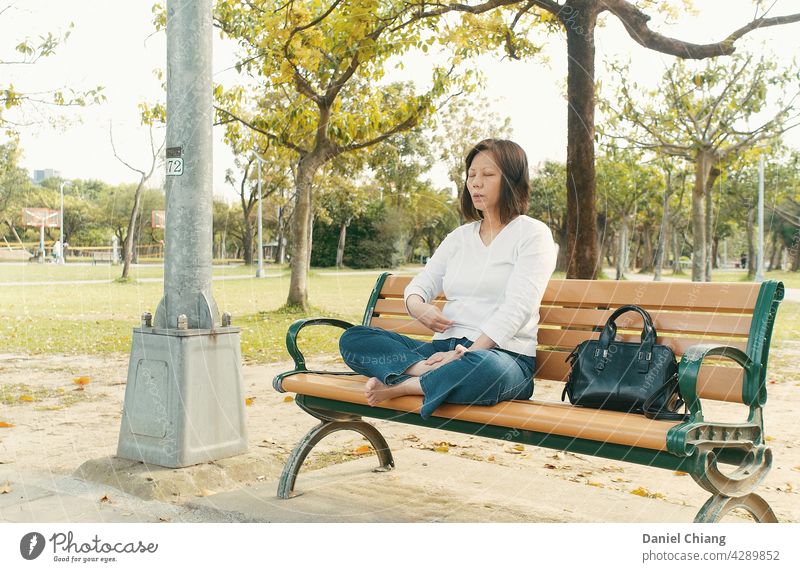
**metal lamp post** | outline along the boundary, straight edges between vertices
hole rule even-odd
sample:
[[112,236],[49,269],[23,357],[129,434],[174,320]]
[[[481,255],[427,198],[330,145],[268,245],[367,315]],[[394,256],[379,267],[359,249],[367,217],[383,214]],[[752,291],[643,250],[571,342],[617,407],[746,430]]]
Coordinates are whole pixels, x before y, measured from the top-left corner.
[[258,267],[256,273],[256,278],[261,278],[264,276],[263,263],[263,220],[262,197],[261,176],[261,165],[265,160],[254,150],[254,155],[257,160],[258,196],[258,214],[257,219],[258,223]]
[[66,181],[62,181],[59,186],[60,188],[60,241],[61,245],[59,258],[58,261],[59,264],[65,264],[64,239],[64,187],[72,184]]
[[241,359],[240,328],[232,327],[230,314],[220,314],[211,292],[213,235],[212,158],[212,131],[213,115],[211,55],[212,33],[211,0],[167,0],[167,154],[164,292],[154,316],[147,312],[142,317],[142,325],[134,329],[117,456],[167,467],[183,467],[241,454],[247,451]]
[[763,154],[759,156],[758,177],[758,204],[757,208],[758,228],[758,238],[757,236],[758,250],[755,280],[757,282],[763,282],[764,278],[764,161]]

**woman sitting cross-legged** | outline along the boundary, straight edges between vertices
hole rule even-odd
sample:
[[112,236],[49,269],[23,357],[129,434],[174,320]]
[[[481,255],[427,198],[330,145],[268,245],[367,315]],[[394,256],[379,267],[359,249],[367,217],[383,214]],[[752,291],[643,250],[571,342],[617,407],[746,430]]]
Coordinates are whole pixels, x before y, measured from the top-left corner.
[[[364,388],[368,404],[374,405],[401,395],[423,395],[421,416],[428,419],[442,403],[490,405],[506,400],[528,399],[532,396],[540,301],[556,264],[556,248],[549,228],[542,222],[527,216],[530,190],[527,159],[523,150],[512,141],[487,139],[474,146],[466,158],[466,181],[460,200],[460,207],[465,218],[470,221],[449,233],[420,272],[405,289],[404,297],[408,313],[435,333],[430,343],[379,328],[357,326],[347,329],[340,338],[340,351],[346,364],[357,372],[370,377]],[[442,311],[431,302],[443,291],[448,301]]]

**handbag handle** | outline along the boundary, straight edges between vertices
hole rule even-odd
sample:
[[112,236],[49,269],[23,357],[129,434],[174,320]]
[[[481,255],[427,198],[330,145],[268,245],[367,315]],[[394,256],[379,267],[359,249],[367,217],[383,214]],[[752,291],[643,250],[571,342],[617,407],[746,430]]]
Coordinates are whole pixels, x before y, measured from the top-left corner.
[[606,349],[615,338],[617,330],[616,319],[626,312],[637,312],[643,319],[643,328],[641,336],[642,345],[647,344],[650,348],[655,342],[657,335],[652,319],[648,312],[644,309],[635,305],[624,305],[617,309],[608,319],[604,327],[599,340],[602,347]]

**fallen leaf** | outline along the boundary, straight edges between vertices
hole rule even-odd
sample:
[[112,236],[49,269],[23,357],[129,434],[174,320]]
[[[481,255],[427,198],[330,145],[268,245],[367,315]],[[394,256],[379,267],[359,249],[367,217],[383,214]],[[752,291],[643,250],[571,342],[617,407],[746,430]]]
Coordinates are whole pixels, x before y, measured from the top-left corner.
[[798,471],[800,471],[800,465],[793,467],[793,470]]
[[159,519],[158,520],[162,522],[170,522],[170,519],[166,517],[159,517]]
[[89,376],[80,376],[74,378],[73,381],[74,384],[82,386],[89,384],[91,380]]
[[518,451],[523,451],[525,450],[525,446],[521,444],[516,444],[512,446],[512,448]]
[[246,398],[245,401],[245,405],[248,406],[252,406],[253,402],[254,402],[255,398]]
[[631,492],[631,494],[648,498],[664,499],[666,497],[661,493],[656,492],[654,493],[649,491],[643,487],[639,487]]
[[552,469],[554,470],[558,468],[554,465],[549,463],[546,463],[543,468]]
[[435,446],[433,450],[437,452],[447,453],[449,450],[449,446],[446,444],[440,444],[436,446]]
[[681,471],[674,471],[674,475],[677,476],[688,476],[688,473]]
[[104,495],[104,496],[100,498],[100,502],[105,503],[110,501],[109,497],[106,495]]
[[294,398],[291,396],[285,396],[283,400],[285,402],[290,402],[294,401]]
[[765,439],[765,441],[770,442],[775,440],[776,439],[772,436],[766,436]]
[[19,397],[19,401],[26,402],[33,402],[34,400],[34,398],[30,395],[22,395]]
[[0,422],[0,428],[7,428],[14,427],[14,425],[13,424],[1,421]]
[[0,486],[0,494],[8,494],[12,492],[12,489],[10,485],[10,482],[7,481],[4,485]]
[[354,450],[353,453],[357,455],[366,454],[371,452],[371,447],[368,445],[361,445]]
[[494,455],[490,455],[487,457],[487,461],[495,461],[495,457]]
[[588,483],[587,481],[587,485],[595,487],[604,488],[604,486],[602,483],[589,481]]

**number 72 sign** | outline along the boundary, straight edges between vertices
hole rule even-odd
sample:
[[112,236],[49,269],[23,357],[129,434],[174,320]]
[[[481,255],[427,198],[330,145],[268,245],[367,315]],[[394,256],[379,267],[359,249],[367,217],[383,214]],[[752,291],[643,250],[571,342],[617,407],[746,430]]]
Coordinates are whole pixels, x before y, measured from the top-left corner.
[[166,150],[166,176],[179,176],[183,174],[183,152],[182,147],[168,147]]
[[183,158],[168,158],[166,161],[166,176],[179,176],[183,174]]

